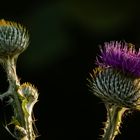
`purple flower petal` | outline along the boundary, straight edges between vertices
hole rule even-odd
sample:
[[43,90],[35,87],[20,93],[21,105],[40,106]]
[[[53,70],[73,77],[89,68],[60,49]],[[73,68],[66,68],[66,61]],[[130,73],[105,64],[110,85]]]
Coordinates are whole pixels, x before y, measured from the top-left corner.
[[108,43],[107,41],[104,46],[100,49],[101,53],[98,57],[96,61],[96,64],[103,67],[112,67],[121,70],[125,73],[129,73],[135,76],[140,76],[140,50],[137,52],[134,47],[135,46],[128,44],[130,43],[125,43],[112,41]]

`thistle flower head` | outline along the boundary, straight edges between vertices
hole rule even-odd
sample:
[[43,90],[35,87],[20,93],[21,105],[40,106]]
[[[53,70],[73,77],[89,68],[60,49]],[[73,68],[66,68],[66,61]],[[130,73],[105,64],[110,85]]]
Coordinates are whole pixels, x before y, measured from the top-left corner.
[[18,24],[14,22],[6,21],[2,19],[1,21],[0,19],[0,58],[1,58],[9,56],[11,57],[15,55],[18,55],[24,51],[27,47],[29,43],[29,37],[26,29],[19,24]]
[[111,42],[109,43],[105,43],[105,47],[101,48],[101,53],[99,57],[97,59],[96,64],[99,66],[93,70],[93,74],[91,74],[91,78],[89,81],[89,86],[91,90],[95,95],[99,97],[104,101],[108,103],[115,104],[116,104],[122,107],[140,109],[140,52],[136,52],[134,46],[127,43],[115,42]]
[[134,45],[133,45],[129,43],[125,43],[112,41],[113,42],[108,43],[106,42],[104,47],[102,48],[101,49],[101,53],[99,57],[97,59],[97,65],[105,67],[109,67],[108,66],[113,68],[118,69],[126,73],[136,76],[140,77],[140,50],[137,52],[135,49]]

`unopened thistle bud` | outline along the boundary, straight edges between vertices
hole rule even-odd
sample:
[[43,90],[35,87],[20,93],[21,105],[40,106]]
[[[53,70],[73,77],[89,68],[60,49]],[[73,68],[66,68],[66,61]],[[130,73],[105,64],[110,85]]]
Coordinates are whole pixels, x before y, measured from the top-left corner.
[[37,101],[38,97],[38,91],[37,90],[32,84],[28,83],[24,83],[19,87],[18,92],[21,97],[22,95],[22,97],[27,99],[29,101],[27,102],[32,102]]
[[18,24],[14,22],[6,21],[2,19],[1,21],[0,19],[0,58],[6,58],[8,56],[10,57],[17,56],[25,50],[28,46],[29,42],[29,38],[27,30],[19,24]]
[[108,114],[108,118],[105,130],[103,137],[103,140],[113,140],[119,131],[119,126],[121,122],[121,117],[123,114],[125,110],[132,109],[140,109],[140,51],[136,52],[134,45],[128,43],[116,42],[113,41],[109,43],[105,43],[105,47],[101,48],[101,53],[96,62],[97,66],[90,75],[91,75],[91,77],[89,81],[89,86],[91,91],[102,100],[103,100],[107,108]]
[[17,92],[18,93],[20,97],[19,98],[21,99],[23,112],[25,117],[26,126],[25,127],[27,131],[27,133],[29,137],[29,139],[34,140],[36,138],[36,134],[35,134],[33,126],[34,120],[32,118],[33,108],[34,104],[38,101],[38,92],[36,88],[29,83],[25,83],[23,84],[19,87],[19,88]]

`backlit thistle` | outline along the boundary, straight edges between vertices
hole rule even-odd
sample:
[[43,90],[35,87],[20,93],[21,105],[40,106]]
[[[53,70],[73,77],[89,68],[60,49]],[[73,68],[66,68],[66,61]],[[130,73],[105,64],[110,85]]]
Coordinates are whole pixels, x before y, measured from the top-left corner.
[[[14,116],[11,116],[10,122],[6,122],[6,124],[4,124],[6,129],[15,139],[20,140],[35,140],[36,136],[36,134],[34,131],[35,128],[34,121],[32,118],[33,108],[34,104],[37,102],[38,98],[38,92],[36,88],[30,84],[29,83],[21,84],[16,73],[16,62],[19,55],[28,47],[29,41],[29,36],[27,30],[22,26],[21,25],[14,22],[6,21],[2,19],[1,21],[0,19],[0,63],[3,67],[6,72],[9,85],[8,89],[5,93],[1,94],[0,95],[1,102],[8,98],[7,105],[10,105],[12,109],[13,115]],[[7,116],[5,116],[6,120]]]
[[115,136],[118,134],[121,121],[123,115],[125,111],[131,109],[135,109],[139,110],[140,108],[140,51],[136,52],[134,45],[133,45],[129,43],[123,42],[111,41],[113,42],[105,43],[104,47],[101,47],[100,50],[101,52],[96,61],[97,66],[90,75],[89,84],[90,90],[104,102],[107,110],[107,120],[102,138],[102,140],[114,140]]
[[29,42],[29,38],[27,30],[19,24],[15,23],[16,22],[6,21],[2,19],[1,21],[0,19],[0,58],[2,57],[6,58],[4,57],[9,57],[16,56],[23,52],[28,46]]

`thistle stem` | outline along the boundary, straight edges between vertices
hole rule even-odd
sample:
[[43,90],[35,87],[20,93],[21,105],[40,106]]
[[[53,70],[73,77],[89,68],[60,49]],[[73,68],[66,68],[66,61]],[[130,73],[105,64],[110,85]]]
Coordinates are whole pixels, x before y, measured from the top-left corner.
[[18,96],[16,92],[18,86],[19,88],[20,84],[20,83],[17,76],[16,71],[16,59],[12,58],[14,59],[9,59],[11,58],[7,59],[5,66],[6,64],[6,68],[5,68],[7,73],[7,77],[9,82],[9,87],[8,91],[12,93],[14,100],[15,104],[12,105],[14,105],[13,107],[15,111],[14,113],[18,119],[18,120],[22,126],[23,127],[25,127],[24,121],[24,117],[20,101],[19,100]]
[[112,105],[106,104],[107,114],[107,121],[105,125],[104,134],[102,140],[114,140],[116,135],[119,133],[119,128],[121,123],[122,117],[122,116],[127,109],[125,108],[120,107],[114,104],[115,105]]
[[20,126],[16,128],[17,133],[19,133],[19,139],[17,136],[17,139],[22,140],[22,139],[24,140],[28,140],[27,136],[25,135],[24,137],[24,129],[26,132],[25,128],[25,124],[24,111],[23,113],[21,102],[18,96],[17,91],[17,90],[20,85],[20,83],[16,73],[16,58],[9,58],[7,59],[6,59],[4,64],[3,65],[4,68],[7,74],[7,76],[9,83],[9,87],[8,91],[4,95],[8,94],[11,95],[14,101],[13,102],[11,105],[12,105],[14,112],[14,116],[15,118],[18,122]]

